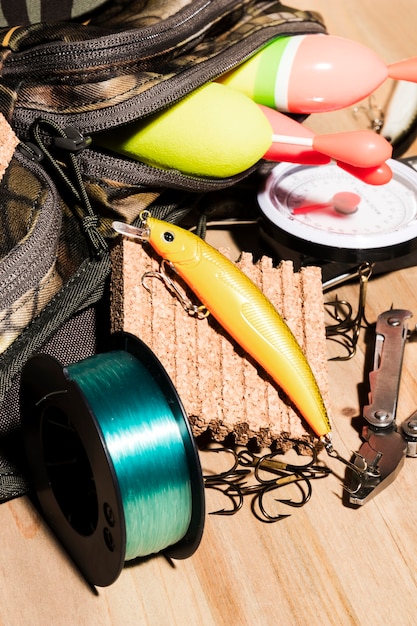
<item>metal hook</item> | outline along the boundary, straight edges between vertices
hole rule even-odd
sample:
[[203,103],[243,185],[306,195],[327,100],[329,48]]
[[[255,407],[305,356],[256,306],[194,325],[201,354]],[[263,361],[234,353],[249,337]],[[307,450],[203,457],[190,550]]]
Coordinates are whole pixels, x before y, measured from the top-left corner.
[[[289,476],[284,479],[280,482],[279,486],[286,484],[294,483],[298,487],[302,494],[302,497],[300,501],[295,501],[291,499],[276,499],[276,501],[289,506],[298,508],[303,506],[311,499],[312,491],[312,486],[310,480],[303,474],[298,475],[294,474],[293,476]],[[307,487],[307,491],[305,492],[302,485],[303,483]]]
[[[370,326],[365,314],[367,286],[373,270],[374,264],[366,262],[359,267],[352,276],[359,276],[359,289],[358,308],[356,316],[354,318],[352,306],[347,301],[336,299],[325,303],[325,306],[337,323],[326,326],[326,338],[338,343],[346,348],[348,355],[334,357],[329,360],[339,361],[348,360],[355,355],[360,332],[363,325]],[[347,311],[343,311],[344,306]],[[344,315],[340,315],[342,311]]]
[[[288,499],[284,499],[274,498],[275,501],[285,505],[298,508],[303,506],[310,500],[312,493],[312,488],[310,480],[301,474],[299,475],[293,474],[280,477],[269,484],[258,485],[258,489],[251,503],[251,510],[258,520],[269,523],[279,521],[291,515],[279,513],[275,515],[271,515],[265,506],[264,499],[267,494],[287,484],[294,483],[299,489],[302,495],[301,500],[295,501]],[[307,487],[307,491],[304,490],[300,482],[304,482]],[[261,515],[256,511],[258,506]]]
[[209,513],[212,515],[233,515],[239,511],[243,505],[243,493],[240,483],[250,471],[245,469],[238,470],[239,460],[238,454],[233,449],[221,446],[222,447],[210,448],[210,451],[216,453],[224,453],[232,455],[233,463],[229,468],[222,472],[211,475],[204,475],[204,483],[206,488],[210,488],[221,492],[228,497],[232,504],[232,508],[228,509],[224,508]]
[[[260,458],[255,468],[255,476],[260,485],[264,485],[264,489],[260,491],[258,497],[260,510],[265,514],[265,507],[263,504],[264,495],[270,491],[285,486],[294,482],[303,495],[300,501],[295,501],[291,499],[283,499],[275,498],[276,501],[288,506],[297,507],[302,507],[310,500],[312,493],[311,479],[323,478],[332,472],[329,467],[315,465],[317,452],[315,446],[312,460],[302,466],[281,463],[274,458],[274,454],[268,455]],[[260,473],[263,469],[279,475],[279,478],[267,479],[261,477]],[[306,487],[306,491],[300,483],[304,483]],[[267,519],[271,519],[270,515]]]
[[[249,485],[240,485],[240,493],[242,497],[254,495],[251,502],[251,509],[256,518],[264,522],[275,522],[290,516],[289,514],[278,513],[276,516],[269,513],[265,504],[264,499],[267,494],[293,482],[300,489],[302,496],[301,500],[297,501],[290,499],[284,499],[274,498],[275,501],[288,506],[295,507],[302,507],[310,500],[312,493],[311,481],[301,473],[299,475],[295,474],[285,474],[285,473],[275,480]],[[307,487],[307,492],[302,488],[301,482],[305,483]]]
[[[259,458],[258,463],[255,465],[254,472],[255,477],[259,483],[265,485],[274,483],[277,479],[265,479],[260,476],[260,471],[268,471],[276,475],[285,476],[298,477],[299,480],[321,478],[326,476],[331,472],[330,468],[319,465],[315,465],[315,456],[308,463],[299,466],[278,461],[274,458],[276,453],[273,453]],[[293,477],[290,483],[298,479]]]
[[[240,485],[232,482],[226,479],[216,479],[214,478],[210,480],[205,480],[205,486],[221,492],[228,497],[232,504],[232,508],[230,509],[223,508],[209,513],[211,515],[234,515],[243,507],[243,494]],[[225,489],[220,488],[225,486]]]
[[163,282],[170,293],[177,299],[188,314],[199,319],[203,319],[209,315],[209,312],[204,305],[194,305],[181,291],[178,286],[165,271],[166,266],[170,267],[171,270],[175,271],[171,263],[165,260],[162,260],[159,271],[149,271],[144,273],[141,280],[143,287],[151,294],[151,290],[145,281],[149,278],[157,278]]
[[250,470],[239,470],[237,469],[240,462],[239,454],[234,450],[226,447],[220,446],[221,447],[210,448],[210,452],[217,453],[224,453],[232,455],[233,459],[233,465],[225,471],[214,475],[205,475],[204,478],[206,482],[215,481],[219,479],[231,479],[235,478],[240,479],[250,473]]
[[[301,507],[310,500],[312,493],[311,479],[326,477],[332,470],[325,466],[317,465],[317,449],[315,444],[304,440],[290,439],[295,445],[309,448],[312,453],[311,457],[307,462],[300,465],[285,462],[276,458],[279,452],[275,452],[260,457],[247,449],[237,452],[233,449],[224,447],[212,448],[213,453],[225,452],[232,455],[234,461],[229,468],[222,472],[204,477],[205,487],[220,490],[232,501],[232,507],[228,509],[224,508],[210,514],[232,515],[239,511],[246,496],[252,496],[251,508],[256,518],[264,522],[274,522],[286,518],[289,514],[282,514],[272,515],[267,509],[265,502],[266,495],[287,485],[294,483],[300,491],[302,496],[300,500],[294,500],[286,498],[275,498],[276,502],[293,507]],[[252,471],[256,482],[248,485],[244,480]],[[260,472],[272,473],[274,478],[265,478]]]
[[380,133],[384,124],[385,116],[384,112],[382,107],[375,102],[372,94],[368,98],[367,105],[361,105],[353,107],[353,113],[354,117],[358,118],[360,113],[364,114],[370,124],[369,128],[375,132]]
[[326,332],[329,336],[333,333],[338,333],[346,329],[346,327],[350,328],[352,317],[353,319],[353,310],[352,306],[348,301],[339,299],[336,294],[335,300],[324,303],[327,308],[330,316],[334,319],[336,323],[326,328]]
[[[267,523],[274,523],[290,516],[289,514],[285,514],[279,513],[276,515],[272,515],[266,510],[263,499],[266,493],[275,489],[276,487],[272,485],[268,487],[263,487],[259,492],[252,500],[251,504],[251,508],[252,512],[257,519],[262,522]],[[261,516],[258,512],[255,505],[258,505],[259,511],[261,512]]]
[[272,473],[281,474],[284,472],[300,473],[305,471],[310,468],[313,475],[318,471],[326,471],[328,468],[315,465],[317,461],[317,451],[316,447],[313,443],[303,440],[288,438],[288,440],[299,446],[308,447],[312,454],[310,460],[306,463],[301,465],[288,463],[284,461],[275,458],[281,453],[275,452],[260,457],[256,455],[248,450],[242,450],[237,454],[240,465],[247,467],[253,467],[255,471],[255,475],[260,482],[262,482],[259,478],[259,470],[262,469],[268,470]]
[[[287,485],[294,483],[300,491],[302,496],[300,500],[296,500],[285,498],[275,498],[276,502],[293,507],[301,507],[310,500],[312,492],[311,480],[324,477],[331,473],[330,468],[316,464],[317,458],[317,450],[315,445],[308,441],[291,439],[295,444],[308,447],[312,453],[311,459],[301,465],[291,464],[276,458],[279,452],[259,456],[246,449],[237,452],[228,448],[214,448],[214,452],[225,452],[233,455],[233,463],[230,468],[219,474],[205,477],[205,483],[208,488],[212,487],[221,491],[232,501],[233,505],[231,509],[221,509],[213,513],[232,515],[241,509],[245,496],[252,496],[251,507],[254,514],[260,521],[275,522],[289,516],[286,514],[272,515],[267,509],[265,501],[266,496],[272,492]],[[256,483],[248,484],[243,481],[252,469]],[[265,478],[260,472],[265,472],[273,474],[274,478]],[[239,464],[243,468],[238,470]]]

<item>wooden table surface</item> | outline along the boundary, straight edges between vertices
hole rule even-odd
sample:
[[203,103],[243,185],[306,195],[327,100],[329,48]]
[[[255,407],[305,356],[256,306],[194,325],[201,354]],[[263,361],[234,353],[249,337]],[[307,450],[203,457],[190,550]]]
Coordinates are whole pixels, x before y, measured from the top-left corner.
[[[408,458],[399,476],[391,486],[358,510],[346,507],[342,499],[343,468],[324,453],[324,459],[338,474],[314,483],[312,500],[302,508],[290,510],[291,516],[275,524],[263,524],[255,519],[247,505],[234,517],[208,516],[201,545],[192,558],[171,563],[162,556],[127,565],[116,582],[108,588],[90,589],[25,497],[0,505],[0,626],[73,626],[188,625],[192,626],[319,625],[376,625],[395,624],[410,626],[416,623],[417,601],[417,567],[414,549],[417,545],[417,459]],[[417,54],[417,4],[411,0],[351,0],[343,2],[331,0],[308,0],[291,5],[318,10],[324,16],[330,33],[350,37],[371,46],[387,63]],[[347,456],[360,445],[359,432],[362,382],[366,379],[364,338],[362,333],[358,353],[352,361],[329,364],[335,448]],[[417,321],[417,266],[370,280],[366,315],[371,322],[381,312],[391,307],[411,309]],[[417,344],[409,343],[406,348],[397,419],[401,422],[417,408]],[[323,114],[308,121],[312,126],[332,131],[356,127],[350,110],[334,114]],[[355,303],[357,296],[357,285],[338,288],[338,294]],[[207,505],[209,510],[218,505],[208,492]],[[203,467],[208,453],[201,453]]]

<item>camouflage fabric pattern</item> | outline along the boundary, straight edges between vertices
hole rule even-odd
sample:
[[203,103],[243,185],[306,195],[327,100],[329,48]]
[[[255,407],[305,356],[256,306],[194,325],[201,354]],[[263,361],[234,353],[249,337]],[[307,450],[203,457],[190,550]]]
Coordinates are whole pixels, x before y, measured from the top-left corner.
[[81,17],[104,4],[108,0],[5,0],[1,0],[0,5],[0,26],[7,26],[23,25],[40,22],[65,21]]
[[[143,208],[150,207],[156,217],[176,222],[213,191],[218,193],[233,186],[252,172],[223,180],[186,175],[174,170],[164,170],[102,151],[94,146],[94,133],[143,118],[171,104],[234,66],[278,35],[324,32],[324,25],[318,15],[285,7],[280,2],[263,0],[108,0],[0,0],[0,110],[20,141],[41,145],[33,128],[46,123],[41,130],[43,161],[38,164],[36,151],[30,156],[20,144],[0,184],[1,210],[0,217],[0,501],[20,495],[28,488],[19,462],[20,448],[19,378],[22,367],[31,355],[46,348],[64,363],[94,352],[94,315],[86,332],[86,316],[103,298],[110,271],[109,238],[116,236],[110,224],[115,218],[134,223]],[[83,138],[91,134],[93,142],[76,154],[76,171],[73,167],[71,146],[67,153],[54,144],[70,126]],[[71,171],[79,193],[74,194],[64,176]],[[100,254],[92,250],[92,241],[101,241]]]
[[62,279],[57,269],[58,242],[61,224],[61,207],[51,195],[50,191],[35,174],[14,158],[10,164],[1,183],[0,190],[2,201],[2,210],[0,214],[0,254],[2,261],[0,268],[0,353],[4,352],[19,335],[28,324],[46,305],[62,286]]
[[[220,11],[217,3],[208,3],[203,0],[114,0],[91,14],[88,24],[73,22],[41,23],[0,29],[0,109],[21,141],[31,140],[30,126],[40,115],[63,127],[72,125],[82,133],[93,133],[149,114],[178,99],[217,75],[222,66],[226,68],[279,33],[322,32],[325,28],[316,14],[289,8],[276,1],[250,0],[224,0]],[[62,188],[53,183],[49,186],[44,174],[35,174],[15,157],[2,182],[0,192],[4,209],[0,218],[0,354],[6,350],[70,278],[88,255],[85,238],[80,232],[79,220],[75,219],[73,201],[62,196]],[[155,202],[165,190],[170,189],[170,201],[175,204],[174,189],[189,191],[191,183],[198,186],[192,191],[206,192],[222,185],[219,181],[180,181],[177,174],[165,173],[114,156],[97,158],[94,149],[82,152],[79,156],[86,190],[98,219],[98,227],[105,238],[115,236],[110,223],[117,218],[132,223],[144,208]],[[39,18],[46,18],[53,7],[66,19],[96,8],[96,2],[38,2]],[[23,20],[33,21],[35,3],[14,0],[14,6],[21,8]],[[10,25],[11,5],[3,0],[0,4],[3,16]],[[31,256],[37,245],[42,252],[43,264]]]
[[[195,10],[203,1],[140,2],[133,0],[123,12],[119,2],[112,3],[114,14],[101,13],[86,26],[78,24],[35,25],[26,28],[0,29],[2,79],[0,87],[0,101],[8,102],[8,111],[2,109],[9,122],[23,135],[23,126],[40,115],[52,117],[58,122],[73,124],[83,132],[95,132],[149,115],[217,76],[221,67],[229,68],[231,62],[236,62],[247,53],[245,42],[254,49],[280,33],[323,32],[323,26],[316,14],[286,8],[278,2],[241,1],[229,0],[224,3],[224,13],[208,8],[206,12]],[[32,51],[30,46],[50,40],[50,45]],[[163,36],[163,46],[157,43]],[[189,21],[191,26],[180,28]],[[89,43],[85,50],[83,40]]]

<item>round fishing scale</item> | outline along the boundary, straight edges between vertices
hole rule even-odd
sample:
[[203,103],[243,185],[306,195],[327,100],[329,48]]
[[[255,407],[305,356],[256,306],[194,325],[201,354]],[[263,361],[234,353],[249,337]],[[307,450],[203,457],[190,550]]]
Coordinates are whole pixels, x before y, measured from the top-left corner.
[[145,344],[132,335],[121,333],[114,336],[109,351],[64,368],[55,358],[45,355],[34,355],[23,368],[21,382],[21,416],[29,473],[44,517],[86,579],[94,585],[107,586],[116,580],[126,560],[161,552],[172,558],[184,559],[192,555],[199,545],[203,532],[205,509],[203,480],[198,454],[186,414],[172,382],[157,358]]
[[[404,162],[389,160],[393,175],[391,181],[383,185],[375,186],[366,183],[352,176],[333,163],[322,166],[309,166],[281,163],[273,168],[258,195],[258,202],[264,218],[261,225],[262,233],[268,242],[283,258],[287,258],[282,251],[281,246],[302,256],[325,262],[347,264],[369,263],[392,261],[400,266],[402,258],[414,253],[417,248],[417,172]],[[360,196],[356,210],[346,213],[337,210],[337,206],[331,206],[332,198],[346,192]],[[320,205],[326,203],[331,205],[302,213],[293,212],[298,207]]]

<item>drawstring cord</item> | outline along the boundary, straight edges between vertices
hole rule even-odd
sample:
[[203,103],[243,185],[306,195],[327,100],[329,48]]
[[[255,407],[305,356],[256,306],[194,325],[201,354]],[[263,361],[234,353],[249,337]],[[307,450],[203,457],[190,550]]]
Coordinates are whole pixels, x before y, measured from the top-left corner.
[[[107,242],[99,230],[99,217],[93,210],[86,190],[77,156],[83,150],[91,144],[91,137],[85,137],[75,128],[71,126],[63,128],[51,120],[40,118],[31,126],[32,137],[38,149],[40,149],[53,171],[63,183],[83,212],[81,219],[81,224],[90,244],[95,257],[102,257],[108,250]],[[73,175],[73,181],[62,165],[54,156],[45,143],[44,138],[46,132],[53,138],[52,145],[66,155],[65,163]]]

